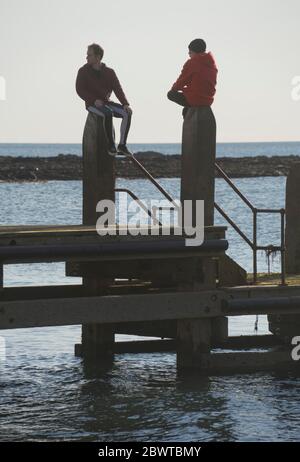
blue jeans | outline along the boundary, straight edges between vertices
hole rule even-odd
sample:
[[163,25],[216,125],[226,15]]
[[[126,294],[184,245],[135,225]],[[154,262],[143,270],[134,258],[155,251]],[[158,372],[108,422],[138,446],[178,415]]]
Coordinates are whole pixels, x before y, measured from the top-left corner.
[[115,144],[114,136],[114,132],[112,118],[114,117],[118,118],[122,118],[120,130],[120,144],[126,144],[129,131],[131,123],[131,114],[127,112],[121,104],[116,103],[112,102],[109,102],[104,105],[100,107],[90,106],[88,107],[88,111],[96,114],[103,118],[104,118],[104,124],[107,137],[110,144]]

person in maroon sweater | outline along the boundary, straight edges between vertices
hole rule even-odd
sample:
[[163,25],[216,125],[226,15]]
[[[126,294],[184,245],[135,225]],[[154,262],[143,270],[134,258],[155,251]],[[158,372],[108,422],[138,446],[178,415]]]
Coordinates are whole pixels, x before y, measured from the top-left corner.
[[[77,93],[85,102],[87,110],[104,118],[105,129],[108,142],[108,154],[113,155],[120,153],[126,155],[131,154],[126,145],[128,133],[130,128],[132,111],[114,70],[106,66],[102,61],[104,50],[97,44],[88,45],[87,56],[87,63],[79,69],[76,81],[76,89]],[[112,117],[122,118],[120,133],[120,142],[117,149],[115,145]],[[110,97],[113,91],[121,104],[110,101]]]
[[218,70],[213,56],[210,52],[206,54],[206,42],[202,39],[194,39],[189,45],[189,54],[190,58],[184,65],[181,73],[179,77],[173,85],[167,95],[170,100],[184,107],[183,114],[184,116],[188,107],[211,106],[213,102],[216,89],[216,79]]

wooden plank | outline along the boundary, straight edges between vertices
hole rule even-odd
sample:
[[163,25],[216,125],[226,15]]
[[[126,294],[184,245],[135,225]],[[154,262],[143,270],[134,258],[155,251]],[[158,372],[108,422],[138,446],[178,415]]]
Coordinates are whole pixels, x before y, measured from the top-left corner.
[[[176,342],[173,340],[138,340],[134,341],[127,341],[115,342],[113,348],[114,354],[139,353],[144,353],[165,352],[174,351],[176,347]],[[80,357],[82,354],[82,344],[75,344],[75,355]]]
[[176,282],[180,282],[184,281],[188,282],[197,279],[203,283],[205,274],[202,267],[203,257],[198,257],[182,255],[178,258],[177,257],[167,258],[167,257],[155,259],[151,258],[152,254],[150,254],[147,259],[136,258],[129,260],[124,260],[112,261],[106,261],[105,264],[96,262],[66,264],[66,274],[69,276],[71,271],[72,276],[93,275],[97,274],[103,277],[126,278],[131,278],[147,280],[151,281],[156,280],[162,280],[164,276],[169,280]]
[[300,314],[300,296],[282,296],[280,297],[275,297],[247,299],[223,300],[222,311],[225,316],[233,316],[263,314]]
[[236,287],[231,287],[227,288],[222,286],[222,289],[227,298],[232,300],[241,299],[249,299],[277,297],[296,296],[300,296],[300,285],[295,285],[283,286],[271,284],[260,286],[252,285]]
[[204,374],[210,374],[231,373],[229,374],[246,373],[260,371],[295,369],[299,372],[300,368],[300,361],[293,361],[291,357],[291,351],[287,350],[279,351],[255,352],[213,353],[206,356],[206,364],[203,368],[202,364],[199,370]]
[[[125,295],[92,296],[86,297],[7,301],[0,301],[0,329],[23,327],[35,327],[57,325],[79,324],[85,322],[111,323],[118,322],[151,321],[165,319],[179,319],[224,316],[227,312],[221,304],[224,299],[224,292],[219,290],[210,291],[165,293]],[[284,314],[300,313],[300,306],[285,306],[279,309],[271,306],[267,310],[270,314],[280,312]],[[244,315],[265,313],[262,304],[256,310],[241,308],[230,315]]]
[[226,340],[222,341],[213,341],[213,348],[232,350],[238,349],[239,350],[258,348],[264,348],[282,345],[283,343],[279,338],[270,334],[265,335],[252,335],[230,336]]
[[[83,234],[95,233],[95,225],[87,225],[81,224],[69,225],[50,225],[24,225],[16,225],[8,226],[4,225],[0,226],[0,237],[11,236],[14,234],[17,235],[31,235],[29,234],[45,235],[47,234],[51,236],[53,233],[72,234],[85,233]],[[208,233],[222,232],[222,236],[224,236],[224,232],[227,230],[227,226],[221,226],[215,225],[213,226],[206,226],[204,230]],[[140,225],[147,228],[149,228],[149,225]],[[123,225],[117,225],[120,226],[125,226]]]
[[73,284],[71,285],[35,286],[15,287],[6,287],[2,290],[0,301],[22,300],[43,299],[64,298],[86,296],[88,295],[81,284]]
[[220,315],[220,301],[216,290],[190,293],[169,293],[124,295],[120,296],[116,295],[58,299],[44,299],[28,301],[14,301],[0,302],[0,329],[68,325],[74,325],[88,323],[101,323],[105,324],[176,319],[211,317]]
[[[64,244],[83,243],[99,243],[144,240],[156,240],[171,239],[168,235],[163,233],[168,231],[169,227],[160,227],[161,235],[150,234],[154,227],[143,225],[140,226],[143,232],[148,234],[132,236],[130,226],[127,234],[117,234],[119,229],[127,229],[126,225],[116,225],[109,228],[117,233],[114,235],[103,235],[98,234],[94,223],[91,225],[80,225],[54,226],[37,227],[36,231],[33,226],[26,229],[22,226],[6,227],[0,227],[0,245],[34,245],[62,243]],[[207,227],[205,230],[205,240],[216,239],[224,239],[226,227]],[[182,239],[182,235],[174,235],[174,228],[170,227],[170,232],[172,239]]]
[[[116,342],[114,345],[114,353],[148,353],[168,351],[169,352],[176,352],[177,346],[177,342],[175,338],[170,339],[160,340],[140,340]],[[280,345],[280,341],[274,335],[258,335],[254,336],[249,336],[229,337],[227,341],[221,344],[213,344],[212,348],[238,349],[263,348]],[[77,357],[82,355],[82,344],[75,344],[75,353]],[[140,334],[132,334],[136,336]],[[212,353],[213,356],[216,353]]]

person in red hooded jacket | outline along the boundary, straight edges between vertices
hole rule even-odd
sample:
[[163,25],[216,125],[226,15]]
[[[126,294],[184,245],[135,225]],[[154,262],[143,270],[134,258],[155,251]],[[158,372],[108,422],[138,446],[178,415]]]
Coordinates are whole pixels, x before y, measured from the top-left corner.
[[216,79],[218,70],[213,56],[210,52],[206,53],[206,42],[202,39],[194,39],[189,45],[189,54],[190,58],[184,65],[181,73],[179,77],[173,85],[167,96],[172,101],[184,107],[183,112],[184,116],[188,107],[211,106],[214,100],[214,96],[216,91]]

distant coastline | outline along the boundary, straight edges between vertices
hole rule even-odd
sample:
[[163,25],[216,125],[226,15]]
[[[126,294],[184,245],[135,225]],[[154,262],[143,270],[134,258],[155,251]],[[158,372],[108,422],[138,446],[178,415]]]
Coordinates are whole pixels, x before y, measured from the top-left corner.
[[[18,182],[23,181],[82,180],[82,157],[72,154],[59,154],[58,156],[46,157],[28,157],[0,156],[0,182]],[[221,157],[216,160],[221,168],[232,178],[260,177],[265,176],[286,176],[293,165],[300,161],[300,155],[291,155],[289,156],[275,156],[269,157],[265,156],[245,157]],[[174,178],[180,177],[181,171],[181,157],[179,154],[167,155],[151,151],[134,153],[136,157],[154,177]],[[125,159],[117,159],[115,165],[117,177],[134,179],[144,177],[141,173],[131,162]]]

